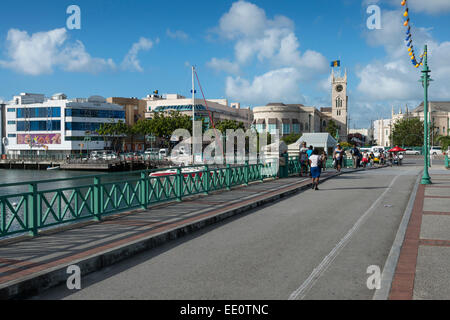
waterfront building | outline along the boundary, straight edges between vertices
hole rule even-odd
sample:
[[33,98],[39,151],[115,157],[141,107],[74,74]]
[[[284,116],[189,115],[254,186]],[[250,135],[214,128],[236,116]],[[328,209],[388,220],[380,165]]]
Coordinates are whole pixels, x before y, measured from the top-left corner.
[[[241,108],[240,103],[229,103],[227,99],[207,99],[206,104],[204,99],[195,99],[195,115],[197,119],[204,118],[208,122],[210,114],[215,124],[222,120],[233,120],[244,123],[245,127],[249,128],[253,119],[253,113],[250,108]],[[147,109],[146,118],[151,118],[154,111],[155,112],[163,112],[168,113],[171,111],[178,111],[182,114],[191,116],[193,103],[192,98],[187,98],[178,94],[168,94],[164,96],[153,94],[144,98],[147,104]]]
[[[141,99],[135,98],[111,97],[107,98],[107,102],[114,104],[120,105],[124,108],[125,114],[125,121],[128,125],[132,126],[142,119],[145,119],[145,114],[147,110],[147,101]],[[133,135],[135,136],[129,136],[124,140],[123,151],[144,151],[145,147],[145,137],[143,136]]]
[[5,104],[0,102],[0,155],[4,155],[5,153],[6,132],[6,106]]
[[51,98],[47,98],[42,94],[21,93],[6,105],[6,150],[9,155],[32,155],[67,156],[71,154],[84,153],[93,150],[102,150],[109,147],[109,143],[104,137],[100,137],[96,131],[101,124],[121,121],[125,121],[125,112],[122,106],[109,103],[102,96],[93,96],[87,99],[83,98],[70,99],[64,94],[55,94]]
[[322,119],[324,116],[314,107],[307,107],[301,104],[286,104],[280,102],[276,103],[270,103],[265,106],[257,107],[253,108],[254,120],[253,125],[258,132],[267,132],[272,134],[278,129],[281,137],[292,134],[298,134],[320,132],[324,129]]

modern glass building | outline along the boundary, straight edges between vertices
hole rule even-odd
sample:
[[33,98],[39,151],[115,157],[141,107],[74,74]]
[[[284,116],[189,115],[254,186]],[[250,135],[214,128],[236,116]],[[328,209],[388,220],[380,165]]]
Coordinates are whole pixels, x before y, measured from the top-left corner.
[[109,103],[101,96],[93,96],[87,99],[69,99],[63,94],[56,94],[48,98],[41,94],[22,93],[14,97],[13,101],[6,105],[6,150],[9,155],[67,155],[95,150],[102,150],[109,147],[109,143],[97,134],[96,130],[100,128],[101,124],[121,121],[125,122],[125,112],[122,106]]

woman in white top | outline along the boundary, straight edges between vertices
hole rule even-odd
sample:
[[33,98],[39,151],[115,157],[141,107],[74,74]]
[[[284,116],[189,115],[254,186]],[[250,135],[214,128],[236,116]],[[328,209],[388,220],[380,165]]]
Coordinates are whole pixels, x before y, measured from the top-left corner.
[[317,149],[314,149],[311,156],[309,158],[309,162],[311,170],[312,184],[312,188],[315,190],[319,190],[318,187],[320,176],[321,174],[320,157],[318,153]]

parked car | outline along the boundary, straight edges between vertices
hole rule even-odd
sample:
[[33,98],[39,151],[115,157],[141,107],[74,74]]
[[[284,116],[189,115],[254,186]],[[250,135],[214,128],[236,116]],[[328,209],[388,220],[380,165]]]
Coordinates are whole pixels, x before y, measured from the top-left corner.
[[443,155],[442,148],[443,147],[437,146],[433,146],[430,150],[430,154],[433,155]]
[[409,155],[420,155],[421,152],[417,150],[414,150],[410,148],[407,148],[405,152],[404,153],[404,154]]

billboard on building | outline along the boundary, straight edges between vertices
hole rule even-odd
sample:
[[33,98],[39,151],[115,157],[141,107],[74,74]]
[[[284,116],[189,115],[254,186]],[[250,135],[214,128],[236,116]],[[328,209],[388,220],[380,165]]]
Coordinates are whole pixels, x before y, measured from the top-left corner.
[[34,145],[52,145],[61,144],[61,134],[18,134],[17,137],[17,144],[22,145],[29,145],[30,143]]

